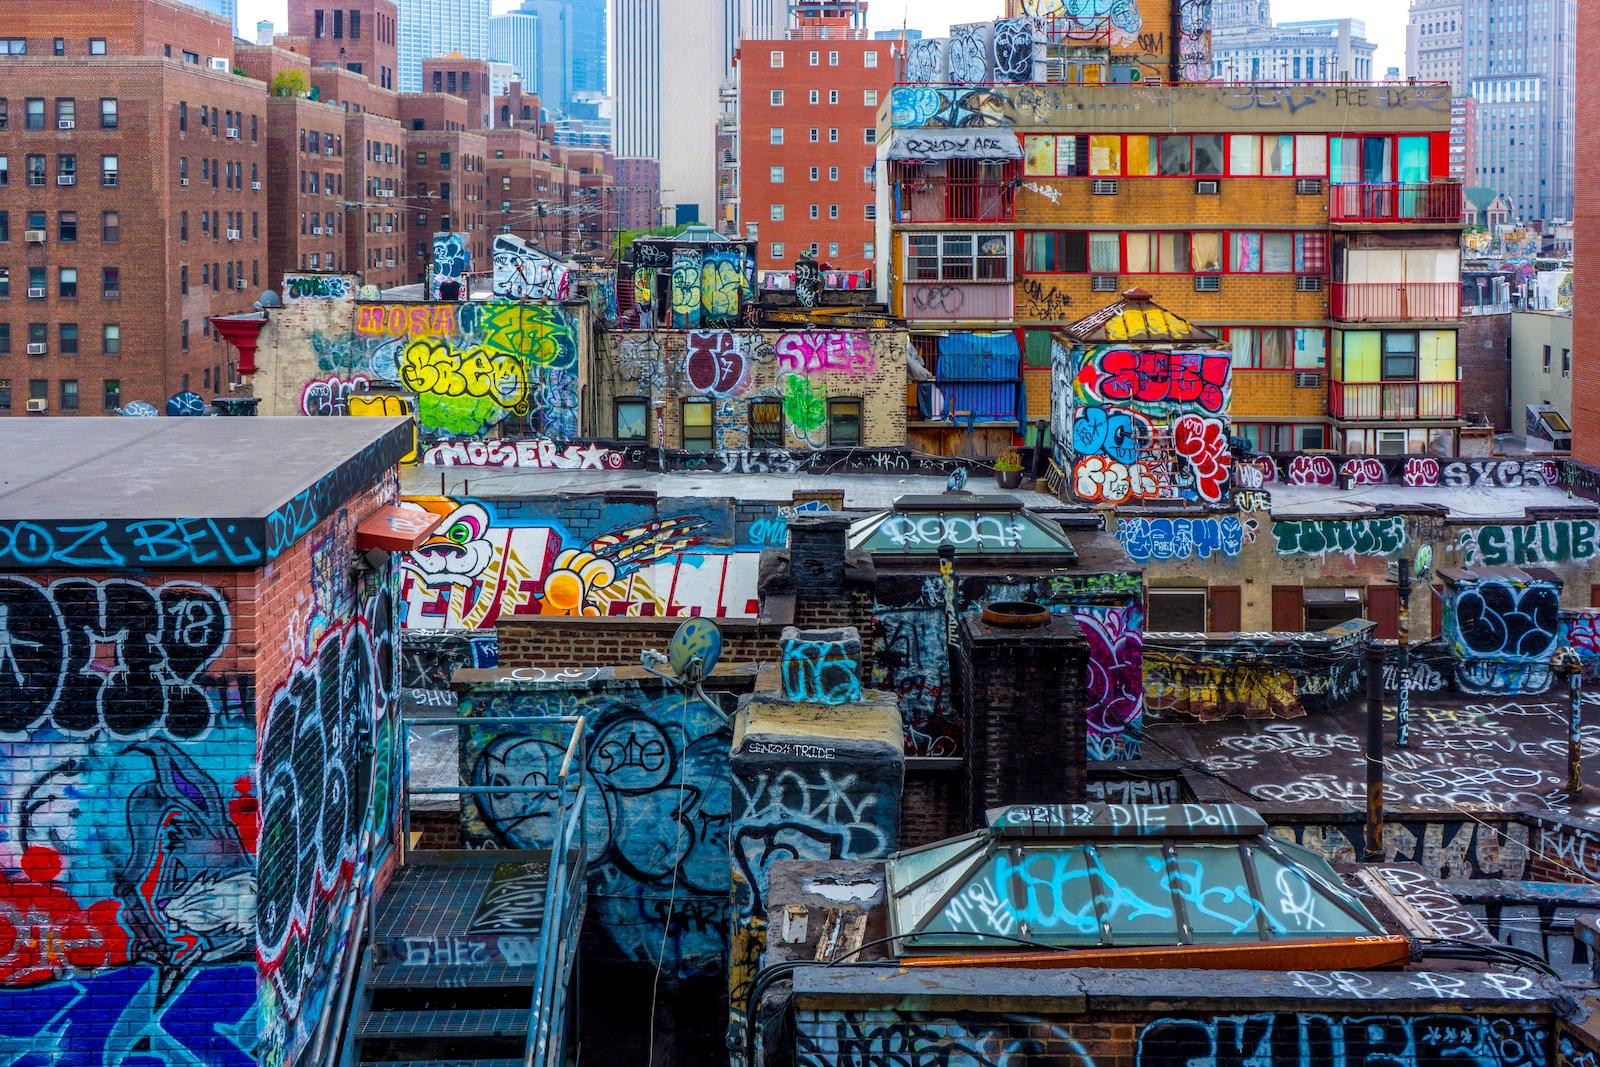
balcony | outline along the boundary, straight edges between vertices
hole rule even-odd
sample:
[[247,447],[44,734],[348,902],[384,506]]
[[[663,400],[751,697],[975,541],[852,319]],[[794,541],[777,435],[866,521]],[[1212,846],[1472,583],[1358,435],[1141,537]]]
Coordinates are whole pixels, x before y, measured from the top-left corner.
[[909,179],[895,182],[893,188],[896,222],[1008,222],[1014,219],[1015,185],[1008,181],[970,181],[931,179]]
[[1329,219],[1336,223],[1425,222],[1434,223],[1460,223],[1462,215],[1462,186],[1456,181],[1433,181],[1422,183],[1330,184]]
[[1454,419],[1458,414],[1458,383],[1453,381],[1437,382],[1366,382],[1360,383],[1329,381],[1329,414],[1335,419],[1385,421]]
[[1333,319],[1347,322],[1457,319],[1460,315],[1461,286],[1452,282],[1369,282],[1365,283],[1335,283],[1331,286],[1330,314]]
[[915,321],[1003,320],[1012,319],[1013,287],[1011,282],[937,281],[907,281],[904,286],[903,318]]

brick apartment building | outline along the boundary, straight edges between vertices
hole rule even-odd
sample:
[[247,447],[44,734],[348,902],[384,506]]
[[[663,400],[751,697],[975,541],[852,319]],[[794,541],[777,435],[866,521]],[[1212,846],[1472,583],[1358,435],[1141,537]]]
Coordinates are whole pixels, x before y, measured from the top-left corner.
[[413,242],[412,281],[421,281],[431,256],[431,235],[435,232],[457,231],[466,234],[474,271],[487,270],[489,241],[485,213],[487,136],[464,98],[432,92],[401,95],[401,120],[406,129],[407,142],[405,172],[406,204],[410,219],[408,230]]
[[344,119],[344,161],[345,263],[359,274],[363,284],[372,284],[382,289],[407,283],[411,279],[406,252],[407,241],[403,207],[405,128],[398,120],[399,94],[376,86],[361,74],[338,66],[312,66],[311,80],[320,100],[340,108]]
[[617,157],[614,161],[614,206],[617,227],[624,230],[648,230],[657,226],[660,215],[657,209],[660,202],[660,161],[646,157]]
[[0,414],[102,414],[136,399],[160,405],[179,390],[223,395],[235,378],[226,347],[210,336],[208,317],[249,310],[267,259],[267,196],[260,186],[267,163],[266,101],[260,84],[233,74],[234,41],[227,21],[168,0],[113,0],[76,6],[0,0],[0,25],[8,42],[7,62],[0,66]]
[[332,66],[362,76],[376,88],[396,92],[398,9],[393,0],[357,0],[340,7],[331,7],[323,0],[290,0],[288,8],[288,36],[305,41],[304,51],[314,67]]
[[490,107],[492,100],[491,87],[487,62],[453,52],[441,56],[426,58],[422,62],[424,92],[441,93],[459,97],[467,103],[468,128],[475,130],[487,130],[491,125]]
[[738,137],[718,153],[719,178],[731,175],[739,200],[731,223],[738,232],[751,222],[758,226],[760,269],[790,269],[798,255],[809,252],[839,269],[861,270],[875,265],[873,166],[878,108],[894,83],[893,41],[875,40],[865,28],[866,2],[796,3],[791,5],[790,26],[772,35],[780,39],[743,39],[740,49]]
[[[1575,257],[1592,257],[1600,246],[1600,72],[1593,63],[1581,64],[1577,72],[1574,219]],[[1590,269],[1574,272],[1573,315],[1574,381],[1593,380],[1600,358],[1600,275]],[[1600,390],[1574,389],[1572,400],[1573,431],[1572,448],[1574,457],[1587,463],[1600,465]],[[1600,30],[1600,9],[1591,3],[1578,5],[1578,31],[1587,40]]]

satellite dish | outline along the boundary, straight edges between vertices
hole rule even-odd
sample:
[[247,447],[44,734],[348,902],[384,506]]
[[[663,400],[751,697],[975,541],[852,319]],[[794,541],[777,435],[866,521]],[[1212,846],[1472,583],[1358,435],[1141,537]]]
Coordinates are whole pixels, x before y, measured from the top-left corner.
[[201,416],[205,414],[206,403],[202,397],[190,391],[182,391],[169,398],[166,404],[166,414],[173,417],[190,416]]
[[[680,625],[669,643],[667,657],[670,668],[677,677],[695,683],[711,674],[720,657],[723,641],[720,629],[714,621],[701,617],[691,617]],[[689,677],[692,669],[695,676]]]

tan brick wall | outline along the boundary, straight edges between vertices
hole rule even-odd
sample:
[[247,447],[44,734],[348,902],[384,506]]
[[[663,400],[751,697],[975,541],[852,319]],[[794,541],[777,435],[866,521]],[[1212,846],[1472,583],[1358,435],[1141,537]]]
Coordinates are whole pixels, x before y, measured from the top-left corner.
[[1295,372],[1280,370],[1251,370],[1234,368],[1232,376],[1233,389],[1231,417],[1234,422],[1302,420],[1324,418],[1327,413],[1327,383],[1324,375],[1317,388],[1301,388],[1296,386]]
[[1321,195],[1296,195],[1294,178],[1220,178],[1219,195],[1197,195],[1194,177],[1140,177],[1121,179],[1117,195],[1093,195],[1091,179],[1025,176],[1016,197],[1016,218],[1030,227],[1094,228],[1115,227],[1129,228],[1182,225],[1194,229],[1213,227],[1325,228],[1328,220],[1328,196],[1325,185]]

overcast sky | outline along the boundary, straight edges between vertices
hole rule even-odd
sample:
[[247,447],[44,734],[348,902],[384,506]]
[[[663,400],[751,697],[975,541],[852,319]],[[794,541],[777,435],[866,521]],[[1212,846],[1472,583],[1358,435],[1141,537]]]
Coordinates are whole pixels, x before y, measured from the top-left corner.
[[[1408,5],[1404,0],[1273,0],[1272,11],[1276,21],[1349,16],[1365,21],[1369,38],[1379,45],[1373,68],[1380,76],[1389,65],[1404,68],[1404,34]],[[899,27],[904,19],[906,25],[923,30],[927,36],[943,35],[951,22],[972,22],[1003,15],[1004,0],[871,0],[868,10],[873,27]],[[281,33],[286,26],[286,0],[238,0],[240,35],[253,41],[257,20],[272,19]],[[493,0],[493,10],[498,13],[518,7],[521,0]]]

